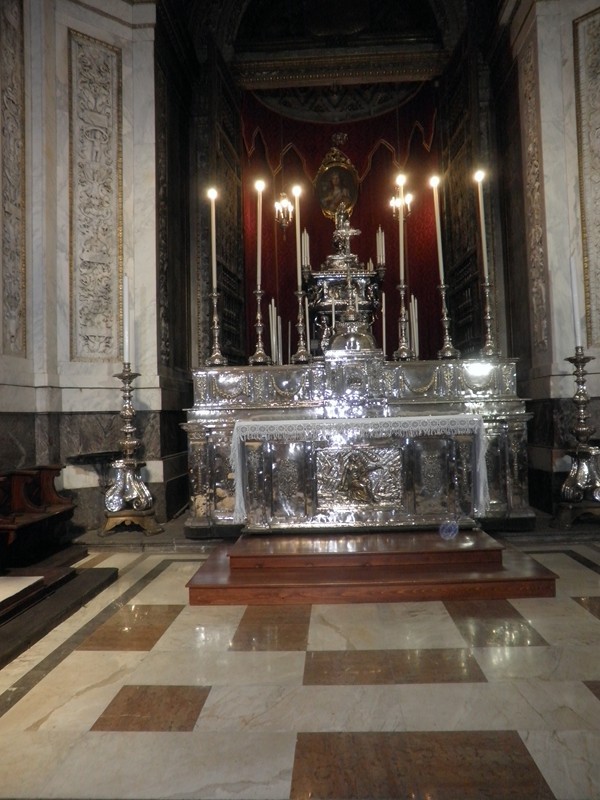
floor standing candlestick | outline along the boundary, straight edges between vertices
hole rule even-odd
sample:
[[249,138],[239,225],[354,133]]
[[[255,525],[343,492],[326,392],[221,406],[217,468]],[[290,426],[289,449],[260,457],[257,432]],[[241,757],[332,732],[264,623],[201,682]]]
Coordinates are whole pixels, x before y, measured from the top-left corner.
[[163,530],[154,518],[153,499],[140,474],[140,468],[146,463],[135,460],[134,454],[141,443],[136,436],[136,430],[133,421],[135,414],[131,399],[133,391],[131,383],[140,373],[132,372],[129,362],[124,362],[122,372],[114,375],[122,381],[122,406],[120,415],[124,423],[122,428],[123,438],[118,442],[122,449],[122,457],[111,464],[114,473],[114,477],[105,495],[106,520],[101,536],[119,524],[137,525],[143,528],[146,534],[155,534]]
[[558,515],[559,523],[568,526],[578,517],[587,514],[600,514],[600,447],[590,444],[590,440],[596,429],[588,424],[590,415],[588,411],[589,397],[586,386],[586,365],[593,358],[584,355],[583,345],[575,345],[575,356],[565,359],[575,366],[574,376],[577,387],[573,400],[576,407],[576,420],[572,431],[577,442],[575,449],[570,452],[572,463],[571,469],[561,489],[561,502]]

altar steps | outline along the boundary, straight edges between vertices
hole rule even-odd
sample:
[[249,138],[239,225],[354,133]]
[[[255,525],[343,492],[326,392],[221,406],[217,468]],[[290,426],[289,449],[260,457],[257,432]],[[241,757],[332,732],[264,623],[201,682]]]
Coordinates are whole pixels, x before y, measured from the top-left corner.
[[554,597],[556,575],[525,554],[501,544],[479,529],[460,531],[454,539],[445,540],[435,531],[359,534],[334,532],[320,535],[243,535],[234,543],[219,545],[187,584],[190,605],[335,603],[384,602],[485,598]]

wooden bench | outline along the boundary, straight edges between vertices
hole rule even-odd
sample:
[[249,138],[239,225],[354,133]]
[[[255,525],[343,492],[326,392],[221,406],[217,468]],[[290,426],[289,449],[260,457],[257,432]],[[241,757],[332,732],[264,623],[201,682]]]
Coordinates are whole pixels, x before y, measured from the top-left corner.
[[55,480],[61,473],[62,465],[40,465],[27,469],[21,469],[0,473],[0,572],[5,571],[10,561],[18,539],[22,539],[21,551],[26,550],[28,545],[33,543],[32,556],[39,549],[49,545],[58,528],[71,514],[75,505],[56,490]]

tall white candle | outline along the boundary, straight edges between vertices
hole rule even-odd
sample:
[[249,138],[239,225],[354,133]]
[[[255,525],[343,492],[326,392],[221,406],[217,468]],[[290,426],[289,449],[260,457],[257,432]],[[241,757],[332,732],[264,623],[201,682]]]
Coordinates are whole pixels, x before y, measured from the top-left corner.
[[210,221],[211,243],[211,263],[212,285],[213,292],[216,292],[217,288],[217,276],[216,253],[216,222],[215,201],[217,197],[217,192],[215,188],[209,188],[207,195],[210,201]]
[[300,222],[300,212],[299,199],[301,192],[301,187],[297,185],[292,188],[292,193],[295,199],[295,218],[296,240],[296,251],[297,273],[297,286],[299,292],[302,288],[301,249]]
[[331,324],[332,330],[334,330],[336,325],[336,309],[335,300],[336,299],[332,298],[331,309],[332,307],[332,320]]
[[255,182],[255,187],[257,191],[257,274],[257,288],[260,288],[261,284],[261,272],[262,268],[261,264],[262,254],[262,193],[265,187],[265,183],[262,179]]
[[580,314],[579,305],[579,298],[578,279],[573,259],[571,256],[570,263],[570,269],[571,289],[575,343],[576,347],[582,347],[582,335]]
[[482,185],[485,174],[482,170],[479,170],[475,173],[474,178],[477,183],[480,226],[481,238],[483,274],[485,283],[489,283],[489,274],[487,252],[486,228]]
[[399,175],[396,180],[399,190],[398,216],[399,226],[399,270],[400,284],[404,284],[405,280],[404,267],[404,186],[407,178],[403,175]]
[[129,294],[128,275],[123,275],[123,288],[122,286],[123,295],[122,301],[123,307],[123,360],[126,364],[130,362],[130,347],[129,330],[130,326],[129,313]]
[[439,201],[438,193],[439,177],[435,176],[430,179],[430,185],[433,190],[434,205],[436,228],[439,274],[441,286],[445,284],[441,232],[441,227]]
[[310,321],[308,298],[305,294],[304,300],[305,304],[305,314],[306,336],[306,344],[308,352],[310,353],[311,347]]
[[386,299],[385,292],[382,292],[381,296],[382,330],[382,343],[383,353],[384,359],[386,356]]

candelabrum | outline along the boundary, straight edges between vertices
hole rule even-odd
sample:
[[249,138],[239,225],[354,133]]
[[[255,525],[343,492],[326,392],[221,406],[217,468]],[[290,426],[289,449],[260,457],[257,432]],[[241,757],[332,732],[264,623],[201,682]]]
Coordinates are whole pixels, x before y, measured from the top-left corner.
[[296,353],[291,356],[292,363],[306,363],[310,361],[310,354],[307,348],[307,344],[305,334],[306,328],[306,324],[304,312],[304,292],[299,289],[295,293],[298,300],[298,313],[296,327],[298,335],[298,348]]
[[212,301],[212,350],[211,355],[206,361],[206,365],[211,366],[223,366],[228,364],[227,359],[222,354],[220,350],[220,325],[218,313],[218,303],[219,293],[214,289],[210,294]]
[[398,349],[393,354],[395,360],[414,360],[415,354],[410,344],[407,334],[407,329],[408,317],[405,300],[406,296],[406,284],[403,282],[397,286],[400,294],[400,311],[398,323],[399,341]]
[[123,437],[119,442],[123,456],[113,461],[111,466],[115,476],[105,494],[105,506],[107,514],[107,521],[101,535],[104,535],[118,524],[136,524],[143,528],[145,532],[151,534],[160,532],[163,528],[154,521],[153,499],[140,474],[140,467],[145,464],[136,460],[133,455],[141,443],[136,436],[136,429],[133,423],[135,412],[132,402],[132,382],[141,373],[131,372],[130,362],[124,362],[122,372],[113,376],[121,380],[122,404],[120,416],[124,423],[121,429]]
[[559,514],[560,521],[568,525],[576,518],[586,513],[597,513],[600,509],[600,448],[589,443],[595,431],[588,423],[590,416],[588,411],[589,397],[586,386],[586,364],[593,358],[584,355],[584,348],[578,344],[575,349],[575,356],[565,359],[575,366],[574,374],[577,388],[573,400],[576,407],[576,416],[575,425],[571,430],[575,437],[577,443],[574,450],[570,452],[573,460],[570,472],[563,484],[561,491],[562,504]]
[[271,359],[266,353],[264,349],[263,336],[264,327],[261,308],[261,300],[263,292],[259,285],[254,292],[257,299],[257,308],[255,326],[257,342],[255,353],[249,359],[249,365],[267,365],[271,363]]
[[487,280],[483,283],[484,297],[484,313],[485,335],[485,342],[482,350],[482,354],[489,357],[493,357],[497,355],[497,351],[493,331],[493,312],[491,300],[492,288],[492,284]]
[[438,352],[438,358],[443,359],[451,359],[458,358],[460,354],[459,350],[454,347],[449,334],[449,326],[450,322],[447,307],[446,299],[447,285],[442,283],[438,288],[440,292],[442,305],[442,315],[441,319],[443,330],[443,343],[442,347]]

